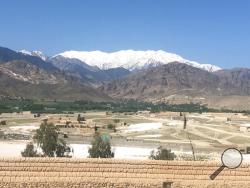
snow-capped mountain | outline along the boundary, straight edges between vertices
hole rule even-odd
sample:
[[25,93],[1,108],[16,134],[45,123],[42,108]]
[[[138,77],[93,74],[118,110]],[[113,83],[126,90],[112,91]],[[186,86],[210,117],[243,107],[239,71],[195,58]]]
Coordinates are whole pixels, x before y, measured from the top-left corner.
[[66,58],[77,59],[82,61],[86,63],[91,66],[96,66],[104,70],[112,68],[122,67],[131,71],[143,69],[150,67],[155,67],[159,65],[166,64],[173,62],[178,62],[187,64],[192,66],[198,68],[212,72],[220,70],[221,68],[217,66],[208,64],[200,64],[194,61],[187,60],[180,56],[176,54],[170,53],[160,50],[156,51],[150,50],[145,51],[125,50],[109,53],[98,51],[66,51],[62,53],[56,55],[51,58],[61,55]]
[[46,61],[48,57],[41,52],[42,51],[34,51],[20,50],[19,52],[23,54],[32,56],[36,56],[40,58],[45,61]]

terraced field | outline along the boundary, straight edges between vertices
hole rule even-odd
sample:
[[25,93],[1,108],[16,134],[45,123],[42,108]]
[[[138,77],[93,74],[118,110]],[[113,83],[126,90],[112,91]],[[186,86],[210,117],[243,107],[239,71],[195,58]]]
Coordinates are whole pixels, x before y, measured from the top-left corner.
[[80,159],[82,160],[59,158],[22,158],[10,159],[6,158],[4,159],[0,159],[0,186],[5,188],[20,187],[40,188],[51,187],[64,188],[83,187],[94,188],[98,187],[111,188],[121,188],[125,187],[134,188],[191,188],[199,188],[201,187],[206,188],[217,187],[221,188],[234,187],[238,188],[243,187],[250,187],[250,164],[243,164],[240,168],[232,170],[225,169],[213,180],[210,179],[210,175],[214,173],[220,166],[220,164],[215,162],[159,161],[154,161],[146,160],[141,161],[137,160],[123,160],[101,159]]

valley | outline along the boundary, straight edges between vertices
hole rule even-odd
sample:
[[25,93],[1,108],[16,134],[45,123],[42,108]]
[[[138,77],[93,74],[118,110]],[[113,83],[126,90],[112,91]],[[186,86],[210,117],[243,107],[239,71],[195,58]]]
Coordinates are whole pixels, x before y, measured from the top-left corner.
[[[1,139],[0,144],[2,148],[6,148],[0,156],[4,156],[8,155],[15,156],[21,156],[20,152],[24,149],[27,142],[31,140],[36,130],[44,120],[54,123],[60,129],[60,135],[72,148],[74,152],[70,154],[77,158],[86,158],[88,155],[88,149],[95,133],[95,126],[104,135],[109,138],[116,158],[124,158],[147,159],[151,151],[161,146],[171,149],[177,156],[177,160],[192,160],[192,153],[191,144],[197,160],[215,160],[219,159],[221,153],[225,148],[234,147],[241,149],[243,153],[246,153],[250,142],[250,132],[248,131],[250,116],[239,113],[182,113],[182,117],[179,112],[169,112],[151,113],[148,111],[142,111],[126,113],[114,113],[103,111],[87,111],[83,113],[77,112],[70,114],[41,114],[38,118],[28,111],[20,113],[2,113],[0,116],[0,121],[7,123],[1,126]],[[84,117],[84,121],[78,123],[77,118],[79,114]],[[183,128],[184,124],[183,122],[184,114],[187,118],[187,124],[186,129]]]
[[250,34],[250,1],[244,0],[218,1],[198,0],[59,0],[1,0],[0,5],[1,24],[0,35],[0,188],[229,188],[250,188],[250,69],[249,64]]
[[[99,132],[109,139],[117,158],[134,158],[147,159],[152,151],[161,146],[170,149],[176,154],[178,160],[191,160],[194,152],[199,160],[210,160],[217,159],[222,151],[228,147],[237,147],[246,153],[250,139],[250,135],[248,131],[250,106],[250,70],[246,68],[241,68],[226,70],[214,65],[202,64],[183,58],[179,55],[161,51],[140,51],[126,50],[109,53],[98,51],[89,52],[79,51],[67,51],[50,57],[39,51],[30,52],[26,50],[16,51],[6,48],[0,47],[0,97],[1,143],[2,147],[13,147],[13,156],[20,156],[21,151],[32,138],[42,122],[47,121],[53,123],[59,130],[59,136],[72,148],[71,157],[87,157],[89,147],[96,132]],[[84,117],[84,121],[77,121],[78,116]]]

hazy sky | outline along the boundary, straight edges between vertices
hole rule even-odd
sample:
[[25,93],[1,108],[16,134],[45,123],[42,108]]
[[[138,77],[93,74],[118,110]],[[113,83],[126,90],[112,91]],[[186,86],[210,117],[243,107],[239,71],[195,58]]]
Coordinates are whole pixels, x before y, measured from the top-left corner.
[[125,49],[144,50],[148,49],[155,50],[163,50],[175,53],[182,56],[187,59],[193,60],[203,63],[215,64],[225,68],[236,67],[250,67],[250,0],[0,0],[0,46],[6,47],[16,50],[24,49],[31,50],[40,50],[49,55],[53,55],[60,52],[68,50],[91,50],[114,51]]

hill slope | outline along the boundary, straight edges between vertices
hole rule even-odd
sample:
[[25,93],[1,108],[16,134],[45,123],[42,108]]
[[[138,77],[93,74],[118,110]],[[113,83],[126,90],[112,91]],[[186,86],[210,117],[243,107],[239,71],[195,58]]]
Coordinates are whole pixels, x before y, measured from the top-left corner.
[[126,75],[130,74],[130,71],[120,67],[115,68],[106,70],[102,70],[95,66],[91,66],[77,59],[66,58],[62,56],[55,56],[57,57],[49,58],[47,61],[51,63],[56,67],[62,71],[66,72],[71,75],[85,82],[87,82],[92,85],[99,85],[103,83],[105,81],[111,80],[122,77]]
[[[250,91],[250,70],[246,69],[226,70],[213,73],[200,69],[184,64],[175,62],[165,65],[134,73],[121,79],[116,80],[102,86],[100,90],[115,98],[128,98],[157,102],[181,103],[198,102],[203,104],[207,104],[211,107],[218,108],[227,108],[250,109],[248,105],[250,103],[249,99]],[[244,99],[243,101],[239,100],[237,105],[233,104],[233,96],[239,99]]]
[[50,99],[73,100],[92,100],[97,101],[112,100],[108,96],[81,81],[76,78],[62,72],[50,63],[44,61],[38,57],[31,56],[16,52],[6,48],[0,48],[0,96],[5,97],[19,97],[35,99]]

